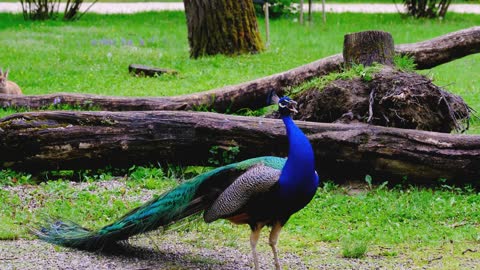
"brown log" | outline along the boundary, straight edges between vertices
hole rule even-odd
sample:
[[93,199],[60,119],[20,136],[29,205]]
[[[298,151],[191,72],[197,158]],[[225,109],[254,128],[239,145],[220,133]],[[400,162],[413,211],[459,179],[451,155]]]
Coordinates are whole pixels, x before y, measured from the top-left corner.
[[143,76],[152,77],[159,76],[163,74],[170,74],[174,75],[178,74],[178,71],[171,69],[161,68],[151,67],[143,65],[137,64],[129,64],[128,69],[129,73],[135,74],[137,76]]
[[[126,167],[131,165],[161,162],[188,164],[204,164],[210,156],[209,150],[214,146],[226,148],[236,146],[240,149],[238,159],[267,155],[286,156],[287,144],[284,125],[281,120],[224,115],[212,113],[159,111],[155,112],[72,112],[61,111],[15,114],[0,120],[0,164],[2,168],[30,171],[39,171],[63,169],[91,169],[105,166]],[[308,136],[314,148],[318,165],[317,169],[322,179],[349,180],[369,174],[383,180],[394,181],[405,177],[417,183],[435,181],[442,177],[460,182],[480,183],[480,136],[458,135],[381,127],[362,124],[326,124],[297,121],[298,125]]]
[[60,93],[43,95],[15,96],[0,94],[0,107],[15,107],[35,109],[49,108],[61,105],[68,105],[83,108],[93,108],[102,110],[117,111],[160,110],[192,110],[199,108],[221,112],[234,112],[246,108],[255,110],[266,106],[267,97],[272,90],[276,90],[277,94],[281,95],[286,87],[296,85],[316,77],[340,70],[342,55],[334,55],[288,71],[240,84],[192,94],[172,97],[157,97],[135,98],[106,96],[82,94]]
[[[239,84],[188,95],[173,97],[149,98],[137,98],[115,97],[92,95],[84,95],[65,93],[25,96],[12,96],[0,94],[0,107],[26,107],[32,109],[37,109],[49,107],[55,104],[66,104],[85,108],[94,107],[104,110],[118,111],[137,110],[190,110],[198,107],[219,112],[233,112],[245,108],[257,109],[264,106],[266,98],[273,88],[280,96],[286,88],[298,85],[310,79],[340,70],[343,64],[342,54],[336,54],[296,68],[266,77]],[[434,39],[422,42],[395,46],[395,51],[400,54],[413,56],[418,69],[426,69],[472,54],[480,52],[480,27],[473,27],[438,37]]]
[[343,56],[345,65],[348,69],[354,64],[362,64],[365,66],[371,66],[374,62],[389,66],[393,66],[394,50],[394,45],[393,38],[390,33],[382,31],[364,31],[345,35],[344,39]]
[[410,44],[406,44],[396,45],[395,52],[402,55],[407,55],[411,56],[415,59],[416,69],[427,69],[476,53],[480,53],[480,26],[477,26],[450,33],[428,40]]

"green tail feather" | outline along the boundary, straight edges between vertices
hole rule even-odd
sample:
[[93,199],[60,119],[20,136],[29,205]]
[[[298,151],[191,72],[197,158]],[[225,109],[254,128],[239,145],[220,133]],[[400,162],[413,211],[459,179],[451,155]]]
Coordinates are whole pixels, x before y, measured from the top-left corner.
[[199,175],[156,198],[133,210],[115,222],[96,231],[89,230],[73,222],[57,220],[48,222],[45,226],[32,232],[41,239],[54,244],[88,250],[98,250],[113,244],[118,241],[125,240],[134,235],[154,230],[161,226],[165,226],[186,217],[202,211],[209,207],[219,194],[241,174],[249,168],[259,163],[279,169],[283,167],[286,159],[275,157],[259,157],[220,167],[206,173]]

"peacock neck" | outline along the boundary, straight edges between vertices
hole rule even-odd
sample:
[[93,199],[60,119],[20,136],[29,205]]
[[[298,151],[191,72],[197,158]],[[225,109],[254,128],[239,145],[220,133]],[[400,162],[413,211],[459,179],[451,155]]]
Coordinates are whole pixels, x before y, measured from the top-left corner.
[[318,178],[316,175],[315,170],[314,153],[311,145],[308,139],[305,135],[295,124],[290,116],[283,116],[282,119],[285,125],[289,143],[289,151],[287,160],[279,180],[280,188],[280,193],[285,196],[290,196],[295,193],[302,194],[309,193],[314,193],[318,185]]

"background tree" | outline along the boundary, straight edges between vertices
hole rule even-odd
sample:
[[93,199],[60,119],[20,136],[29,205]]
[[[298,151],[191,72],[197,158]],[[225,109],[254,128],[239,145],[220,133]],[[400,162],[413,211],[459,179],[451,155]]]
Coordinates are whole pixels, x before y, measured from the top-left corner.
[[98,0],[93,0],[87,8],[82,12],[80,12],[80,8],[83,4],[83,0],[68,0],[64,1],[52,0],[44,0],[40,1],[34,0],[20,0],[23,16],[25,20],[44,20],[57,19],[61,14],[60,10],[63,10],[63,20],[68,21],[72,21],[80,19]]
[[413,17],[418,18],[435,18],[437,17],[444,18],[447,12],[448,8],[452,1],[450,0],[403,0],[404,4],[407,9],[407,14]]
[[206,55],[213,55],[218,54],[233,55],[247,53],[257,53],[263,49],[263,45],[260,35],[253,5],[252,0],[184,0],[185,10],[187,20],[188,32],[188,37],[190,48],[190,58],[197,58]]
[[292,16],[298,16],[296,15],[300,10],[300,6],[296,5],[294,0],[253,0],[253,2],[257,17],[258,16],[264,16],[264,6],[268,1],[268,7],[270,18],[276,18]]

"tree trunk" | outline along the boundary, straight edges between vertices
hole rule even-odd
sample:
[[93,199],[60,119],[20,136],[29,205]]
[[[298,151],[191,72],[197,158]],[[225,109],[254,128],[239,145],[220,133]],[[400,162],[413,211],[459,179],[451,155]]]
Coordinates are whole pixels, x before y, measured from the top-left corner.
[[374,62],[389,66],[393,66],[394,46],[393,38],[390,33],[381,31],[365,31],[363,32],[353,33],[344,36],[344,40],[343,55],[345,66],[349,68],[356,64],[362,64],[365,66],[371,66]]
[[267,49],[270,45],[270,20],[269,7],[270,5],[267,1],[263,6],[265,21],[265,30],[266,43],[265,45]]
[[191,58],[197,58],[202,56],[219,54],[232,55],[247,53],[256,53],[262,50],[263,46],[258,28],[252,0],[205,0],[201,1],[193,0],[184,0],[185,10],[187,20],[189,45]]
[[311,25],[312,21],[312,0],[308,0],[308,21]]
[[323,22],[325,25],[326,21],[326,17],[325,4],[325,0],[322,0],[322,16]]
[[[16,114],[0,120],[0,163],[2,167],[28,171],[39,171],[65,169],[92,169],[110,165],[114,167],[127,167],[133,164],[143,164],[159,162],[190,164],[205,164],[210,156],[209,150],[215,145],[223,149],[239,147],[238,160],[264,155],[286,156],[288,148],[284,125],[280,120],[248,117],[232,116],[210,113],[159,111],[155,112],[49,112]],[[480,136],[456,135],[381,127],[362,124],[353,125],[312,123],[298,121],[298,125],[308,136],[314,148],[317,162],[317,169],[322,179],[349,180],[369,174],[390,181],[398,181],[406,177],[412,183],[436,182],[441,177],[463,183],[479,183],[480,175]]]
[[[95,107],[104,110],[118,111],[137,110],[190,110],[196,107],[200,107],[218,112],[234,112],[240,109],[249,108],[253,110],[263,107],[268,95],[273,88],[280,96],[287,87],[295,86],[319,76],[325,75],[332,72],[340,71],[343,64],[342,54],[336,54],[287,71],[239,84],[183,96],[154,98],[137,98],[115,97],[63,93],[32,96],[24,96],[0,95],[0,107],[24,107],[32,109],[38,109],[47,108],[53,105],[59,105],[66,104],[83,108]],[[480,26],[451,33],[426,41],[410,44],[396,45],[395,52],[402,55],[409,55],[414,58],[417,69],[427,69],[471,54],[480,53]]]
[[304,1],[302,0],[300,0],[299,9],[299,22],[300,24],[304,24]]

